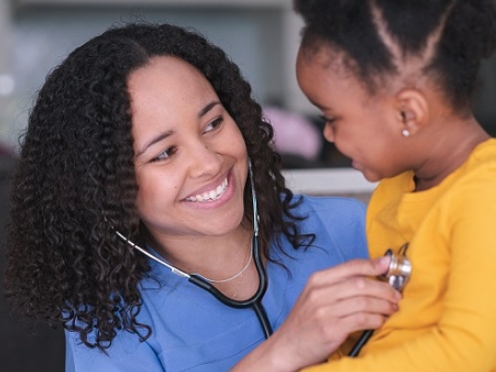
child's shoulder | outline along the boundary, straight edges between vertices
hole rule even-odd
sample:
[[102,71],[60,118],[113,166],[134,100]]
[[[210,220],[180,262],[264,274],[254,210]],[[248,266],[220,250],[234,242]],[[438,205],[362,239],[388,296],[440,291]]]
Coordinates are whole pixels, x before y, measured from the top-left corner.
[[469,158],[461,168],[461,171],[458,179],[463,182],[477,181],[481,182],[485,180],[490,183],[496,184],[496,138],[490,138],[477,146],[471,153]]
[[477,145],[472,152],[469,159],[469,165],[478,166],[486,164],[490,165],[496,163],[496,138],[491,138]]

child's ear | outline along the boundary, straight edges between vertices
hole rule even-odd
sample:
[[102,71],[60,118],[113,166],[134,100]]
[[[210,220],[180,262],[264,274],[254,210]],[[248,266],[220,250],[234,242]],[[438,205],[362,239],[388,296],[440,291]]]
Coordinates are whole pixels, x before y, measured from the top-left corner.
[[398,123],[402,126],[398,129],[403,135],[407,137],[411,135],[415,135],[428,122],[429,110],[429,103],[425,96],[421,91],[410,88],[406,88],[397,93],[395,103],[397,114]]

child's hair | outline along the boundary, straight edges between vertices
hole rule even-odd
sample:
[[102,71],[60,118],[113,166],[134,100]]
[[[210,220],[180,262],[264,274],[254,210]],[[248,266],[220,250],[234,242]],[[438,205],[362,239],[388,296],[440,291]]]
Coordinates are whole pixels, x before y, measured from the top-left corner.
[[470,107],[472,94],[476,86],[478,70],[482,59],[490,56],[496,47],[496,3],[491,0],[294,0],[295,9],[303,18],[306,24],[303,33],[302,47],[308,52],[316,51],[324,44],[330,45],[333,50],[343,53],[347,66],[352,68],[358,77],[371,92],[377,89],[377,83],[386,77],[397,77],[402,71],[402,61],[414,58],[417,62],[417,73],[427,74],[443,92],[448,103],[463,110]]
[[[259,202],[261,244],[267,258],[269,242],[275,232],[285,234],[296,249],[308,236],[298,234],[296,222],[299,218],[291,214],[292,194],[286,187],[281,171],[280,157],[271,147],[273,132],[271,126],[262,119],[261,107],[251,98],[251,87],[243,78],[238,68],[221,49],[211,44],[197,33],[176,26],[139,23],[111,29],[89,41],[71,53],[63,63],[51,72],[39,93],[23,138],[19,163],[12,184],[12,208],[6,248],[8,264],[6,275],[7,296],[15,308],[29,316],[63,324],[66,329],[78,332],[83,342],[89,346],[108,347],[119,329],[137,332],[143,326],[145,339],[151,328],[136,321],[142,300],[137,285],[149,270],[147,259],[116,236],[115,230],[140,243],[140,221],[135,205],[138,189],[134,173],[132,128],[132,117],[127,82],[132,72],[147,65],[153,56],[173,56],[183,59],[200,70],[211,84],[226,109],[240,128],[253,164],[255,185]],[[247,187],[244,194],[245,214],[252,221],[251,189]],[[96,329],[96,336],[87,337]]]

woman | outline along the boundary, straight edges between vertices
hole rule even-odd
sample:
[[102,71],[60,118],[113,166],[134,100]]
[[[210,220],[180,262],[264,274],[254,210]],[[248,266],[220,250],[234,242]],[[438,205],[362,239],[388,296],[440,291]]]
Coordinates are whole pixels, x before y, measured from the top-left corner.
[[[12,221],[8,243],[8,295],[16,307],[26,314],[64,325],[67,342],[66,370],[226,371],[256,348],[238,369],[251,370],[258,363],[281,363],[288,345],[303,352],[298,343],[306,340],[304,331],[297,341],[289,335],[305,322],[309,337],[315,337],[314,329],[326,330],[326,349],[331,350],[351,331],[378,326],[394,311],[398,295],[386,285],[362,277],[384,273],[388,261],[357,261],[334,271],[323,271],[303,290],[310,275],[353,258],[367,257],[363,234],[363,206],[355,201],[333,198],[294,197],[281,176],[279,155],[271,149],[272,129],[262,118],[260,106],[250,97],[250,87],[224,53],[197,34],[172,25],[134,24],[106,31],[74,51],[50,75],[38,96],[23,142],[19,167],[14,181]],[[283,327],[278,330],[301,293],[299,302]],[[263,302],[250,303],[252,298],[263,297]],[[277,330],[267,343],[262,341]],[[341,325],[337,331],[333,326],[338,321]]]

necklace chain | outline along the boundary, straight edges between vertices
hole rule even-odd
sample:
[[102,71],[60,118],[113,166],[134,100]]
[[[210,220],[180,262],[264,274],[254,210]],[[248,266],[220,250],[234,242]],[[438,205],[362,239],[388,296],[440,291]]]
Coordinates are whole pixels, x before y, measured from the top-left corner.
[[248,260],[244,267],[241,270],[241,271],[234,275],[230,277],[225,279],[217,280],[211,279],[199,274],[196,274],[200,276],[205,280],[210,283],[218,284],[225,283],[237,278],[243,274],[249,266],[252,260],[253,256],[253,249],[250,250],[250,255]]

